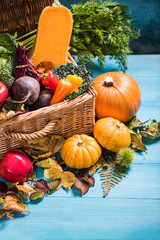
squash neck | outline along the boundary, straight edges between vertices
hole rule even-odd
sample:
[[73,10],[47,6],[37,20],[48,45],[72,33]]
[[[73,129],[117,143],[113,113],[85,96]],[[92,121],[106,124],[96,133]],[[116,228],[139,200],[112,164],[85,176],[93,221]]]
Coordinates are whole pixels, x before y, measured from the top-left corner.
[[114,79],[110,76],[108,76],[104,81],[104,86],[109,87],[115,86],[114,85]]

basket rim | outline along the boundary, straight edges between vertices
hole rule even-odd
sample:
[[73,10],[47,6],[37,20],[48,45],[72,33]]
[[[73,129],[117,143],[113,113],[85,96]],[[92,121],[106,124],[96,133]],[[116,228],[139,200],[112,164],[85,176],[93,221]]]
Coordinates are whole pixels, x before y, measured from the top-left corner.
[[11,124],[13,124],[13,121],[20,122],[28,121],[34,117],[38,116],[41,112],[46,112],[58,111],[64,108],[69,108],[73,106],[78,102],[80,104],[86,101],[86,97],[88,101],[89,98],[95,98],[97,94],[95,89],[91,86],[90,86],[86,92],[74,99],[70,100],[65,100],[62,102],[55,104],[54,105],[41,108],[39,108],[39,109],[27,112],[18,114],[10,118],[0,121],[0,131],[2,130],[3,132],[3,128],[8,126]]

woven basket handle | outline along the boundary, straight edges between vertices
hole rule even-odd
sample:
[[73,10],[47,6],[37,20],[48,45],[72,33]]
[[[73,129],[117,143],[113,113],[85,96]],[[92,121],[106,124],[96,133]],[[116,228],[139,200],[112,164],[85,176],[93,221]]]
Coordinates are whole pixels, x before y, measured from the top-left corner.
[[57,122],[56,120],[56,122],[52,122],[50,121],[43,129],[36,132],[31,133],[27,134],[21,133],[17,133],[11,132],[3,133],[4,136],[10,138],[18,140],[26,140],[26,141],[35,139],[41,137],[45,136],[51,132],[55,126]]

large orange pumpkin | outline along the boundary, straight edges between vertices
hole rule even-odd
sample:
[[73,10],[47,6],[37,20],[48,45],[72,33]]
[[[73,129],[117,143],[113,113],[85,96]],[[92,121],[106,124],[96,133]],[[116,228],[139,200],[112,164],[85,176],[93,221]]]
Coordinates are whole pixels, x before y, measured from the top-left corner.
[[77,134],[69,138],[65,141],[63,146],[61,150],[61,156],[68,167],[79,169],[88,168],[96,163],[100,157],[102,152],[102,150],[100,146],[94,138],[89,136],[85,134]]
[[124,73],[120,72],[110,72],[100,75],[94,79],[94,84],[93,86],[97,92],[97,94],[95,102],[95,108],[97,120],[98,119],[106,117],[112,117],[117,119],[122,122],[126,122],[128,121],[135,115],[139,108],[141,103],[141,94],[140,89],[136,81],[130,76]]
[[108,150],[115,152],[118,152],[121,148],[128,147],[130,146],[131,142],[131,138],[129,130],[125,125],[118,120],[110,117],[106,117],[108,118],[103,118],[97,121],[94,126],[94,136],[100,145]]

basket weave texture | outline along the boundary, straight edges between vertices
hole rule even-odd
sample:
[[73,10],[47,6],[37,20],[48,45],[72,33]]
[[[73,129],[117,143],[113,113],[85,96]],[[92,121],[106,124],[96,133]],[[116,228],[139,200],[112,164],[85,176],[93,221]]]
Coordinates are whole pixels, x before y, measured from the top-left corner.
[[35,139],[39,137],[45,136],[49,134],[57,134],[63,136],[67,138],[75,134],[80,134],[82,133],[90,135],[92,134],[95,121],[95,99],[96,93],[94,89],[90,87],[87,92],[72,100],[67,100],[57,104],[47,107],[41,108],[37,110],[21,114],[6,120],[0,121],[0,160],[2,159],[5,153],[11,149],[16,148],[26,148],[26,141],[29,140]]
[[38,22],[39,17],[43,8],[52,4],[53,0],[0,0],[0,33],[10,32],[8,33],[13,34],[16,32],[18,33],[18,37],[37,28]]

